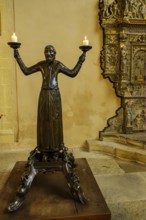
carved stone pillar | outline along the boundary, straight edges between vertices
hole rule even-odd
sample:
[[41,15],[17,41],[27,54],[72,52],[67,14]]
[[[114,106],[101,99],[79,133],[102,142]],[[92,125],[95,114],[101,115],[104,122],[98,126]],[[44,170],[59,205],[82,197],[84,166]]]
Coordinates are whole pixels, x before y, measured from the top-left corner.
[[103,29],[103,48],[101,52],[101,67],[103,71],[103,77],[108,78],[112,82],[115,89],[116,94],[121,100],[121,104],[120,108],[116,111],[116,115],[107,121],[108,126],[100,133],[100,137],[113,134],[128,134],[142,132],[146,131],[146,0],[115,0],[110,4],[108,4],[108,1],[100,0],[99,5],[100,13],[99,11],[100,21],[101,26]]

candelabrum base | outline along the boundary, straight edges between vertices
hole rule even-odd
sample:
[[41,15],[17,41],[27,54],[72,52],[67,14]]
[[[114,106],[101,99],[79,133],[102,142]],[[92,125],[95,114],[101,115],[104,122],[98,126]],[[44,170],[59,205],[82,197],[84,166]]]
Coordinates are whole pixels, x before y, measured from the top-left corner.
[[39,147],[36,147],[32,152],[31,150],[30,155],[27,162],[25,171],[21,178],[16,194],[13,200],[9,205],[8,208],[8,212],[13,212],[17,210],[21,207],[25,200],[27,194],[36,175],[41,172],[44,173],[48,172],[53,173],[60,171],[65,175],[69,188],[73,197],[78,200],[78,201],[84,205],[88,202],[81,187],[80,180],[77,173],[76,172],[76,165],[74,157],[72,154],[68,152],[68,148],[64,146],[63,146],[61,151],[49,152],[44,152],[40,151]]

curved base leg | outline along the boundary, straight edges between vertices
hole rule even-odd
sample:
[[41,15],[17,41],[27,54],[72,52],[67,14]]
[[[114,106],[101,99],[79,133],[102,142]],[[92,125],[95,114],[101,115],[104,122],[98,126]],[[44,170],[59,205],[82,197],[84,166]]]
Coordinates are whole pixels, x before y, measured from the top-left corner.
[[66,155],[65,159],[66,158],[64,165],[64,168],[63,168],[68,184],[68,185],[73,196],[74,197],[78,199],[82,204],[86,204],[87,202],[87,200],[81,187],[79,178],[76,172],[75,171],[75,166],[76,166],[73,155],[72,154],[68,154],[68,158],[67,156],[67,152]]
[[8,211],[11,212],[15,211],[19,208],[20,208],[24,201],[27,193],[37,172],[34,168],[33,165],[30,170],[29,169],[28,173],[21,177],[21,182],[18,188],[15,199],[14,200],[8,207]]
[[16,197],[14,201],[15,202],[10,203],[10,205],[8,207],[8,211],[11,212],[15,211],[23,204],[25,197]]

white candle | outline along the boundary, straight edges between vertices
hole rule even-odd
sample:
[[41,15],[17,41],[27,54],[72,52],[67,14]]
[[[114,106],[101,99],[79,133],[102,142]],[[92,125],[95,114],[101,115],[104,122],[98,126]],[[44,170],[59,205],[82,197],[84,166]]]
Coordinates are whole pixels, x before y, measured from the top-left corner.
[[86,46],[89,45],[89,39],[88,41],[87,36],[85,36],[83,42],[84,47],[86,44]]
[[15,33],[13,33],[13,35],[11,37],[11,41],[14,42],[18,42],[18,39]]

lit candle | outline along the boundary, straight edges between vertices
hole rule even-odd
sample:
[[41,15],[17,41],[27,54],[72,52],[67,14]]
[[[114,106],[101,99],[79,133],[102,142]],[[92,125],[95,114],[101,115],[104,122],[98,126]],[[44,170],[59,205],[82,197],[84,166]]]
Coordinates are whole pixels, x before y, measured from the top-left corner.
[[18,39],[15,33],[13,33],[13,35],[11,37],[11,41],[14,42],[18,42]]
[[86,44],[86,46],[89,45],[89,39],[88,41],[87,36],[85,36],[83,42],[84,47]]

